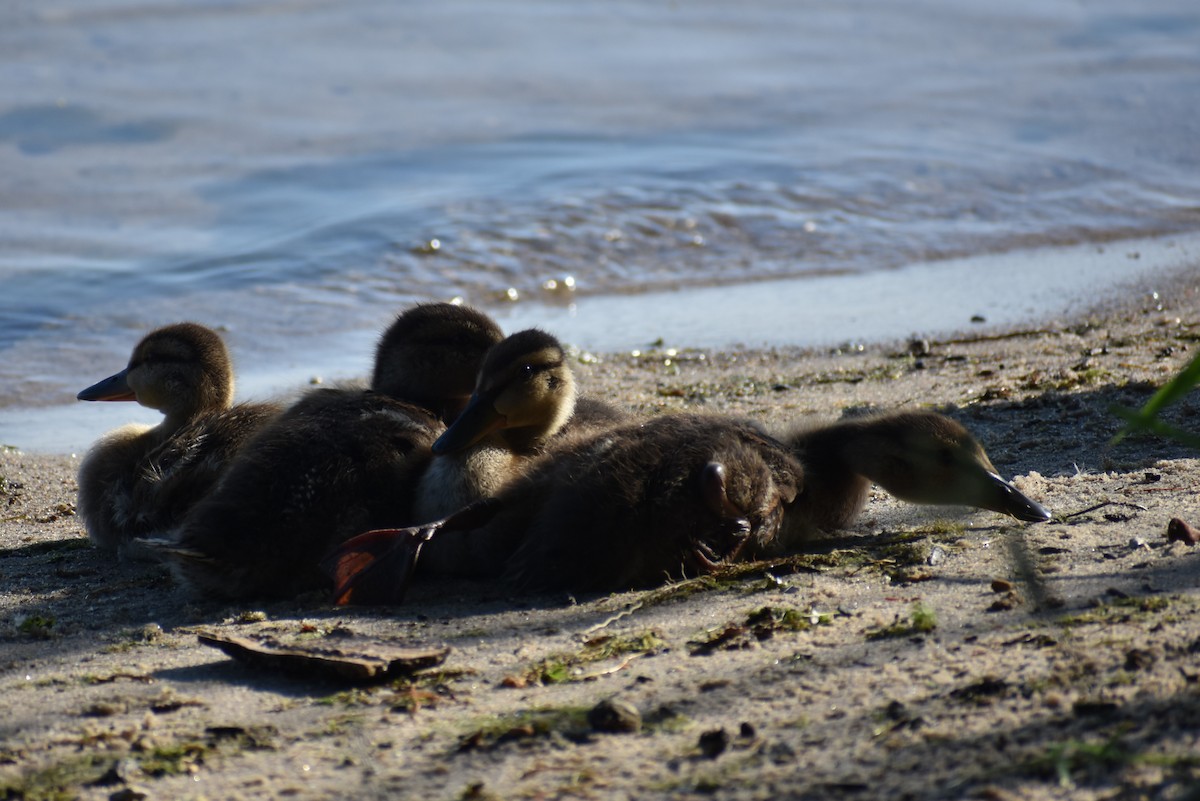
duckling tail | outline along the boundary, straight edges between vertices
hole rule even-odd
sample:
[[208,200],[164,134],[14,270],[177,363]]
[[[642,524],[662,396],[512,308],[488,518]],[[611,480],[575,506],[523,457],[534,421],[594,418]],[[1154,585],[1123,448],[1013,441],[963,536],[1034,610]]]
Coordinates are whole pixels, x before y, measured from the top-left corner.
[[130,544],[132,550],[140,555],[148,554],[161,561],[169,563],[185,561],[202,562],[215,562],[211,555],[199,550],[179,545],[169,539],[155,538],[135,538]]

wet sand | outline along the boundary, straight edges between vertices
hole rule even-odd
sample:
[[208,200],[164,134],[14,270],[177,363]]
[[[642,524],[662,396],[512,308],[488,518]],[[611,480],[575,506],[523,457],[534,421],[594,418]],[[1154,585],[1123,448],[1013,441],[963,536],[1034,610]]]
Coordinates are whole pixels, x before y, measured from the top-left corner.
[[[347,797],[502,798],[1041,798],[1186,797],[1200,786],[1200,667],[1200,587],[1196,548],[1165,539],[1171,517],[1200,524],[1200,462],[1184,447],[1139,435],[1112,446],[1112,404],[1136,407],[1191,357],[1200,331],[1200,297],[1183,283],[1176,290],[1026,329],[974,331],[933,341],[881,343],[835,351],[784,348],[743,352],[678,349],[583,357],[577,367],[583,387],[649,414],[685,409],[747,416],[773,428],[837,418],[847,408],[937,407],[977,433],[1001,473],[1056,514],[1052,522],[1028,526],[992,513],[904,506],[876,491],[856,526],[813,543],[811,554],[669,589],[589,598],[519,598],[474,585],[420,586],[399,610],[339,610],[318,596],[287,603],[230,605],[189,602],[153,567],[112,564],[88,546],[74,511],[76,458],[0,452],[0,787],[12,798],[109,798],[129,787],[155,798]],[[452,646],[444,666],[416,680],[363,687],[260,670],[197,643],[197,629],[315,638],[346,629],[382,640]],[[631,705],[642,718],[638,733],[605,733],[587,722],[587,710],[612,697]],[[1198,409],[1190,399],[1171,411],[1172,422],[1195,429]]]

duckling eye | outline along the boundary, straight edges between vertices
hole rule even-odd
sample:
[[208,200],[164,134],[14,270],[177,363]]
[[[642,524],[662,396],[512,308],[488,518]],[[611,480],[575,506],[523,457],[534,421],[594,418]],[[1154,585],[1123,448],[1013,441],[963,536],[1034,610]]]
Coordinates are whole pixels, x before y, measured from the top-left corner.
[[535,372],[535,368],[533,364],[525,363],[521,368],[521,374],[523,378],[528,378],[532,376]]

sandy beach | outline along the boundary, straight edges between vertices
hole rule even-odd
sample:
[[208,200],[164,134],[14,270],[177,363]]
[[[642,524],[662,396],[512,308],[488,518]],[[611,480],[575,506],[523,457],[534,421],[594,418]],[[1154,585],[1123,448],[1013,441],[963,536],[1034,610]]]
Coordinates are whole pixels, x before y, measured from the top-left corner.
[[[0,452],[0,794],[9,799],[264,798],[778,798],[1183,799],[1200,794],[1200,564],[1197,548],[1165,537],[1171,517],[1200,525],[1200,461],[1184,447],[1141,435],[1110,445],[1119,426],[1110,406],[1138,407],[1193,354],[1200,331],[1200,296],[1185,287],[1054,323],[1007,330],[982,329],[934,341],[878,343],[837,352],[783,349],[741,352],[678,349],[581,357],[576,367],[583,390],[621,401],[642,414],[688,410],[747,416],[772,428],[835,419],[847,409],[935,408],[975,431],[1001,473],[1055,514],[1049,524],[1023,524],[990,512],[905,506],[876,491],[857,525],[814,542],[810,553],[656,590],[595,597],[515,597],[475,584],[422,585],[397,609],[344,609],[316,596],[285,603],[233,605],[188,602],[157,567],[115,564],[89,546],[75,511],[77,458]],[[352,633],[376,642],[451,647],[444,664],[411,677],[367,684],[297,675],[243,663],[198,642],[197,631],[318,641]],[[1190,400],[1170,410],[1170,421],[1195,429],[1198,407]]]

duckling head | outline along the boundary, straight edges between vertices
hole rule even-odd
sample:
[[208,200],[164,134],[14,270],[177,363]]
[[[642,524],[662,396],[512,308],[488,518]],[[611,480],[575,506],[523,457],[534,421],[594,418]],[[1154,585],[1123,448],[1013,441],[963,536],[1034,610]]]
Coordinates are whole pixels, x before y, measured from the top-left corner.
[[377,392],[430,409],[448,423],[461,413],[471,395],[486,352],[504,338],[501,329],[489,316],[470,307],[448,303],[428,303],[417,305],[400,314],[379,340],[371,386]]
[[854,453],[849,460],[859,472],[899,499],[915,503],[942,505],[966,505],[1007,514],[1027,522],[1044,522],[1052,517],[1048,511],[1001,478],[981,445],[962,425],[944,416],[929,412],[911,412],[871,419],[859,424],[862,436],[852,438],[848,446]]
[[563,348],[555,337],[539,329],[529,329],[510,336],[488,351],[480,370],[474,391],[465,409],[450,427],[433,445],[433,452],[440,455],[454,453],[470,447],[496,432],[513,451],[535,451],[564,426],[574,412],[576,385]]
[[135,401],[144,406],[163,412],[169,420],[184,421],[203,411],[228,408],[232,403],[234,392],[233,370],[226,346],[218,334],[210,329],[195,323],[180,323],[157,329],[146,336],[137,344],[125,369],[79,392],[76,398],[91,401]]

